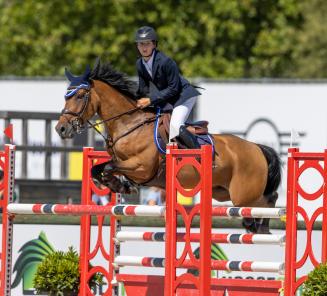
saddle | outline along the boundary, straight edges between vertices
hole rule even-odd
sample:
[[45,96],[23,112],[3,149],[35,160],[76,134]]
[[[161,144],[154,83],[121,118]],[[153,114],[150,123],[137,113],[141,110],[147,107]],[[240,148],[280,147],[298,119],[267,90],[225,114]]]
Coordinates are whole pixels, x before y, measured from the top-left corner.
[[[159,121],[159,125],[158,130],[161,137],[163,141],[167,144],[169,140],[169,130],[170,126],[171,114],[169,113],[163,113],[160,118]],[[209,122],[204,120],[202,121],[191,122],[185,123],[185,127],[186,126],[188,131],[195,135],[208,135],[208,126]]]

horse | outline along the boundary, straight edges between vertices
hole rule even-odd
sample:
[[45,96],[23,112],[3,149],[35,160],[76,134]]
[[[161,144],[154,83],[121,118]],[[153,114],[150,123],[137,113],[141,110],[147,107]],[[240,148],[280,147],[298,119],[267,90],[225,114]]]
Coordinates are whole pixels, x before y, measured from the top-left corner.
[[[65,69],[65,74],[71,83],[65,96],[65,105],[55,128],[61,139],[71,138],[89,125],[98,131],[96,124],[91,123],[90,119],[96,114],[99,116],[106,128],[107,135],[105,139],[108,152],[112,157],[111,161],[94,167],[91,175],[107,186],[114,192],[129,193],[132,188],[132,184],[165,187],[165,180],[163,170],[163,158],[156,146],[153,139],[153,132],[156,116],[152,108],[141,109],[136,106],[137,95],[137,83],[128,78],[125,74],[117,71],[108,63],[102,63],[98,60],[92,70],[88,66],[82,76],[75,76]],[[235,207],[274,207],[278,196],[277,192],[281,179],[281,160],[274,149],[264,145],[251,142],[231,134],[212,134],[215,152],[213,157],[212,178],[212,198],[220,202],[231,201]],[[261,219],[243,218],[243,225],[249,232],[258,233],[269,233],[269,218]],[[178,175],[179,181],[184,188],[194,188],[198,182],[198,175],[195,169],[191,167],[180,171]],[[118,176],[125,176],[124,180]]]

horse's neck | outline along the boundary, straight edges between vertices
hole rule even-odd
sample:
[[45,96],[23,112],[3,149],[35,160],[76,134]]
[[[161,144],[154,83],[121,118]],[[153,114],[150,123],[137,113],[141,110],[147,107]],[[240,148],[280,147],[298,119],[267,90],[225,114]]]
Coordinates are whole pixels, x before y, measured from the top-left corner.
[[142,117],[142,111],[137,111],[130,114],[118,116],[135,108],[136,108],[136,104],[133,104],[133,101],[112,87],[108,85],[101,82],[98,82],[96,86],[96,91],[100,101],[99,100],[98,114],[102,120],[107,120],[114,117],[119,116],[116,119],[106,122],[107,129],[111,136],[113,136],[126,127],[131,124],[138,121],[139,118]]
[[[142,165],[141,171],[137,169],[137,174],[134,168],[128,172],[128,167],[127,169],[126,176],[132,179],[139,180],[140,176],[140,172],[146,176],[145,180],[150,179],[154,174],[157,168],[157,162],[159,158],[158,152],[152,139],[153,129],[153,123],[149,124],[144,123],[149,119],[153,119],[155,115],[152,113],[141,110],[137,110],[121,116],[118,116],[136,108],[136,105],[122,94],[113,88],[106,85],[106,87],[96,92],[99,98],[98,107],[98,113],[102,120],[106,120],[115,117],[119,117],[112,120],[106,121],[106,127],[108,135],[111,137],[114,144],[114,149],[113,149],[118,160],[134,159],[132,163]],[[139,175],[136,179],[135,174]]]

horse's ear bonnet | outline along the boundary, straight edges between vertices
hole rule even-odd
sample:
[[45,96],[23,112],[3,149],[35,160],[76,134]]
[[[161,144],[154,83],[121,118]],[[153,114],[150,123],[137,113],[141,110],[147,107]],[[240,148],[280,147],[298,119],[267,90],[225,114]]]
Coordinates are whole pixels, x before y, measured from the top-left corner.
[[84,72],[81,76],[75,76],[71,73],[69,71],[66,67],[65,70],[65,74],[67,78],[70,82],[70,84],[68,88],[71,88],[79,86],[83,84],[89,85],[89,81],[91,72],[89,65],[88,64]]

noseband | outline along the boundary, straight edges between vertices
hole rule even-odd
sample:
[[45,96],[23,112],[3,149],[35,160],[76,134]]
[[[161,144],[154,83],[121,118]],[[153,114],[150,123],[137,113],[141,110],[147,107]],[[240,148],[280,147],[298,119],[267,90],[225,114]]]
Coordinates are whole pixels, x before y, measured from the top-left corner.
[[61,111],[61,115],[71,115],[75,117],[74,119],[70,121],[71,124],[73,128],[78,134],[82,133],[82,132],[84,128],[84,123],[82,117],[87,107],[90,97],[90,86],[86,84],[82,84],[77,87],[73,89],[68,89],[67,93],[65,96],[65,100],[69,100],[70,99],[76,94],[79,89],[86,89],[87,91],[83,96],[81,99],[83,100],[83,104],[81,110],[77,111],[79,112],[74,112],[68,109],[64,109]]

